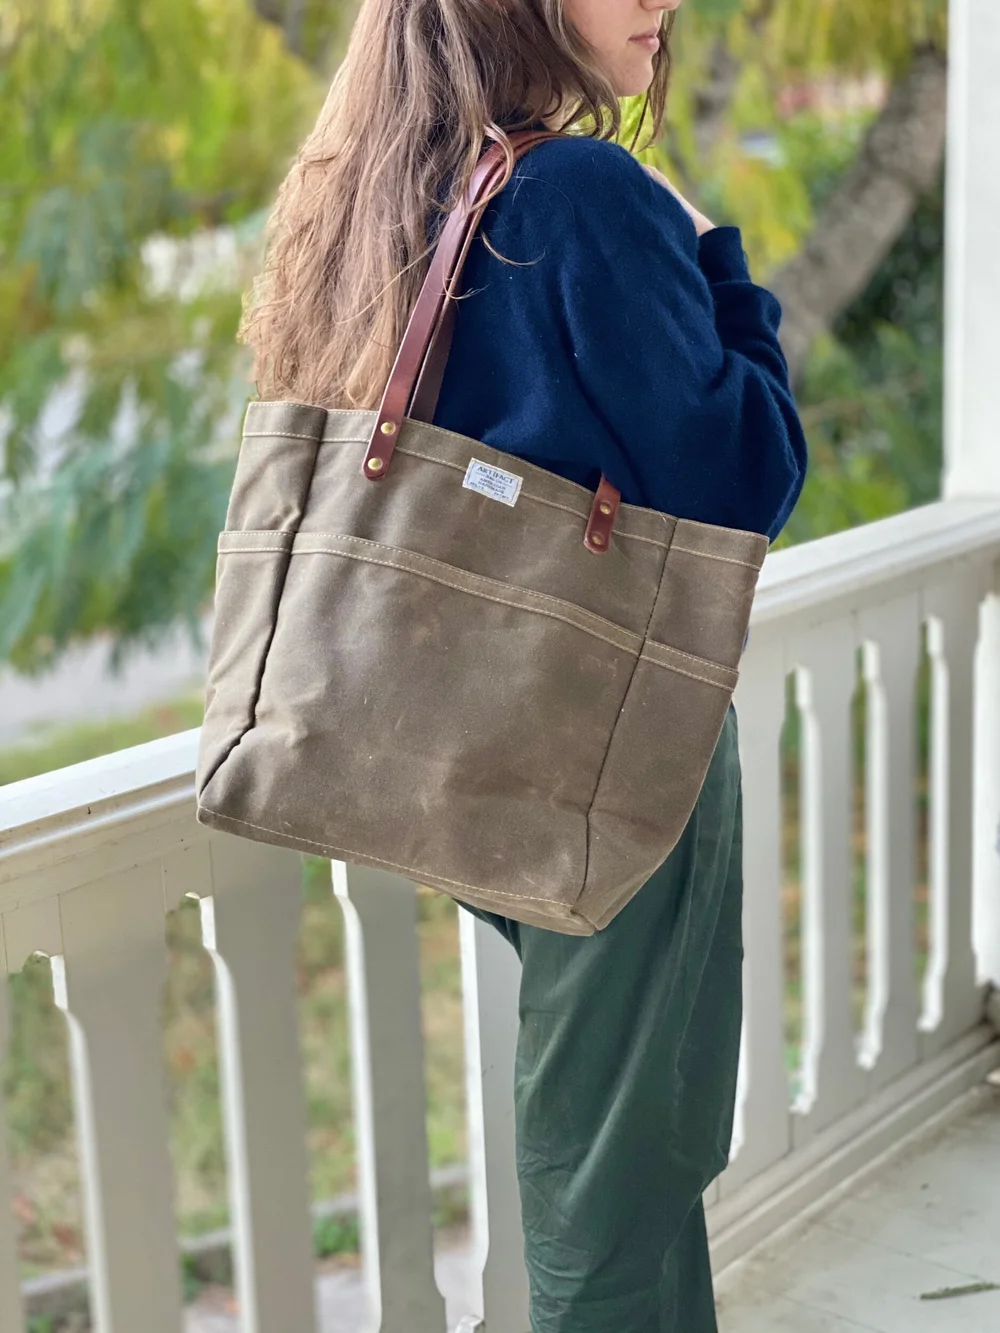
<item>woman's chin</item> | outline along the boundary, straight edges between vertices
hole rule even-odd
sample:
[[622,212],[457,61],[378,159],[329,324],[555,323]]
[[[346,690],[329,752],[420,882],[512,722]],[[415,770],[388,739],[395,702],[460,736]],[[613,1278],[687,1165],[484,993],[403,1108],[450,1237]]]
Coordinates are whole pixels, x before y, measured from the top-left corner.
[[654,68],[652,56],[639,62],[631,62],[632,68],[620,71],[619,76],[616,80],[616,90],[619,97],[629,97],[646,95],[654,79]]

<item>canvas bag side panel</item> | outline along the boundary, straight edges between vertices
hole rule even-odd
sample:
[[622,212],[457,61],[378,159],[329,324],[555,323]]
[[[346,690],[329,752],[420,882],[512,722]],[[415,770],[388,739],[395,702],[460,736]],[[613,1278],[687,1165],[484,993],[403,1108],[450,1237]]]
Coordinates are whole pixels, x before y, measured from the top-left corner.
[[576,909],[600,930],[676,847],[698,798],[738,680],[738,668],[759,572],[768,545],[765,537],[680,521],[668,552],[644,647],[613,734],[589,819],[588,881]]
[[736,672],[714,673],[685,659],[667,664],[646,652],[639,661],[609,746],[608,755],[589,817],[588,880],[575,910],[600,930],[620,911],[675,848],[695,806],[721,731],[736,682]]
[[205,715],[200,741],[196,789],[199,793],[253,723],[261,675],[271,641],[291,551],[291,541],[305,511],[326,414],[322,409],[293,404],[272,404],[256,416],[252,433],[244,433],[228,509],[226,530],[250,534],[258,549],[253,555],[226,551],[225,532],[220,540]]
[[647,632],[647,639],[723,666],[737,669],[741,658],[758,578],[769,545],[766,536],[710,526],[681,519],[677,524],[667,560],[664,577]]

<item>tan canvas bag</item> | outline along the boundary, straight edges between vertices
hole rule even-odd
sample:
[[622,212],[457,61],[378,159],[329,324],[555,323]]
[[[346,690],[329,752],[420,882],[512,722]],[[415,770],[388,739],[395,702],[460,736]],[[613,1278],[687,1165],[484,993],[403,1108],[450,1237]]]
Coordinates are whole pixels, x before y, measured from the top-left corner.
[[[380,866],[480,907],[567,934],[589,934],[607,924],[671,852],[691,815],[730,704],[766,538],[623,504],[606,480],[597,493],[430,423],[440,385],[461,265],[490,193],[503,179],[506,158],[496,145],[485,154],[463,207],[448,218],[378,412],[327,409],[293,402],[250,403],[218,564],[215,626],[197,778],[198,819],[217,829],[338,859]],[[518,157],[547,135],[526,133],[514,138]]]

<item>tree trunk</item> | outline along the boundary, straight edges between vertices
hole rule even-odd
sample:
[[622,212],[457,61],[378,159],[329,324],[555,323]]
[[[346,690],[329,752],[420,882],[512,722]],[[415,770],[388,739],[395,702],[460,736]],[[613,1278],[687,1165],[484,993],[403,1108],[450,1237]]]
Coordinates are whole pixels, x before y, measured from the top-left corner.
[[303,44],[304,8],[303,0],[252,0],[253,9],[261,19],[276,26],[282,30],[286,47],[293,54],[305,60],[306,54]]
[[784,306],[782,342],[794,380],[800,372],[813,339],[824,330],[861,294],[911,218],[919,199],[934,183],[942,166],[947,130],[947,60],[942,52],[926,48],[918,51],[907,74],[896,84],[882,113],[868,132],[857,159],[829,199],[803,249],[769,283]]
[[[711,161],[715,147],[722,135],[743,68],[743,63],[733,55],[724,36],[719,36],[712,45],[704,72],[693,98],[693,126],[695,147],[699,166],[702,172]],[[776,0],[761,0],[746,22],[750,36],[757,41],[763,41],[776,7]]]
[[695,92],[693,100],[694,138],[699,163],[703,165],[709,162],[716,144],[721,136],[742,69],[742,63],[732,55],[724,39],[719,38],[714,44],[709,56],[703,80]]

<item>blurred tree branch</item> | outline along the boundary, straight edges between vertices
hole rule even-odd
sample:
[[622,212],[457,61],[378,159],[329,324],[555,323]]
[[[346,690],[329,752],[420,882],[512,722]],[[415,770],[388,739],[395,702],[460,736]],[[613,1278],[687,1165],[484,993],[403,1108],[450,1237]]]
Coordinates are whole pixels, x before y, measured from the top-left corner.
[[782,342],[794,378],[798,376],[814,338],[830,326],[866,287],[878,267],[902,233],[921,198],[935,183],[942,166],[947,130],[947,58],[940,50],[927,46],[916,52],[909,69],[894,86],[884,109],[867,133],[856,161],[823,207],[801,252],[773,277],[770,284],[784,307]]
[[[693,94],[693,136],[699,162],[708,164],[725,128],[745,62],[732,51],[729,42],[720,34],[712,43],[703,75]],[[759,42],[774,15],[778,0],[760,0],[758,6],[745,20],[748,37],[755,43]]]
[[331,51],[335,53],[342,44],[356,9],[355,0],[250,0],[251,7],[259,19],[281,30],[286,50],[316,71],[326,72],[330,63]]
[[[356,0],[86,0],[4,0],[0,91],[0,320],[0,660],[41,667],[76,637],[109,631],[121,647],[197,617],[211,586],[216,534],[223,520],[246,363],[233,341],[263,209],[318,105],[356,9]],[[685,17],[672,108],[669,169],[712,215],[740,221],[755,266],[772,273],[785,304],[789,355],[796,372],[814,335],[837,321],[837,338],[818,338],[802,383],[814,451],[823,446],[831,462],[801,515],[800,537],[881,514],[935,493],[940,439],[940,217],[929,217],[930,242],[920,239],[914,206],[939,169],[944,141],[944,56],[945,0],[701,0]],[[837,84],[874,75],[889,79],[893,96],[863,139],[870,112],[788,112],[781,95],[788,87]],[[912,290],[910,319],[898,318],[898,288]]]
[[704,163],[708,162],[725,126],[727,117],[743,67],[743,62],[732,53],[726,41],[719,37],[713,44],[707,62],[703,80],[695,91],[693,99],[693,135],[699,160]]
[[301,58],[305,58],[305,49],[303,45],[305,0],[252,0],[253,7],[259,18],[280,28],[283,32],[286,46],[291,53]]

